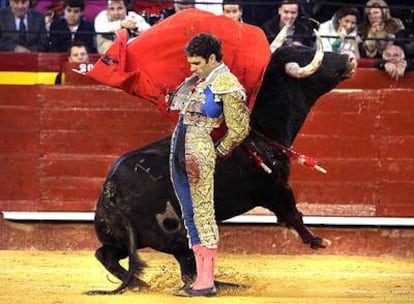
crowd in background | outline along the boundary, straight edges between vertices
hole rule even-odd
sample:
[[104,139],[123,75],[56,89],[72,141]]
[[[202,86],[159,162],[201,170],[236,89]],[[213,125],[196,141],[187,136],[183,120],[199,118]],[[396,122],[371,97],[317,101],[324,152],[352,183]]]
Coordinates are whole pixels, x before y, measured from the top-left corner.
[[262,28],[271,46],[278,32],[286,25],[288,29],[288,38],[286,44],[300,44],[313,47],[315,42],[314,29],[318,29],[323,41],[324,51],[353,53],[356,58],[372,58],[390,60],[398,55],[403,59],[414,59],[414,5],[407,0],[370,0],[326,1],[304,0],[300,1],[286,0],[261,1],[256,4],[252,1],[242,0],[196,0],[164,1],[82,0],[42,0],[38,1],[20,0],[0,1],[0,44],[0,51],[25,52],[68,52],[73,44],[82,43],[89,53],[105,53],[115,38],[115,33],[121,29],[127,29],[132,37],[137,36],[159,22],[179,11],[193,7],[209,11],[217,15],[224,15],[238,22],[248,23]]

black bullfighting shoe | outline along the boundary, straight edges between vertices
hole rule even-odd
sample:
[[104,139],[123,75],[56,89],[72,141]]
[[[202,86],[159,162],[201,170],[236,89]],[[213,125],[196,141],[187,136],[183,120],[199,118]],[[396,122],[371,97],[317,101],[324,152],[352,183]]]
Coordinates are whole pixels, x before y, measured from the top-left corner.
[[186,286],[188,287],[181,288],[177,288],[173,289],[172,293],[176,296],[187,297],[194,297],[203,296],[208,297],[215,296],[217,295],[217,291],[215,287],[215,286],[208,288],[197,290],[190,288],[192,287]]

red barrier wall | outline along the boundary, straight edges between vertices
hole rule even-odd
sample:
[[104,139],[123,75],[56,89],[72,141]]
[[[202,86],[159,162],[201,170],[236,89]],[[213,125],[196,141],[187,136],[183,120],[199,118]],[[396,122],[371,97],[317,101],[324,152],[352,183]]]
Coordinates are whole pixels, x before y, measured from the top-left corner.
[[[321,214],[363,216],[414,216],[414,119],[414,84],[412,75],[400,83],[391,82],[385,74],[374,70],[366,70],[361,72],[356,81],[343,83],[339,88],[322,97],[310,115],[295,143],[296,150],[315,156],[329,171],[326,176],[298,167],[293,171],[292,182],[298,199],[302,204],[302,209],[307,214]],[[345,89],[353,84],[355,89]]]
[[[24,86],[2,85],[0,89],[0,182],[0,210],[17,211],[55,210],[80,211],[92,211],[104,178],[111,165],[120,155],[168,135],[174,126],[149,103],[116,90],[101,86],[85,85],[57,86]],[[368,69],[360,69],[356,78],[341,84],[337,89],[322,97],[311,113],[295,144],[296,151],[315,157],[329,170],[325,176],[298,165],[293,166],[292,182],[302,211],[308,215],[397,216],[414,216],[414,122],[412,118],[414,113],[414,75],[410,74],[398,82],[392,81],[384,72]]]
[[173,126],[150,103],[128,95],[123,92],[101,86],[11,86],[0,86],[0,114],[3,118],[0,122],[0,165],[2,169],[0,176],[0,210],[28,211],[55,210],[87,211],[93,210],[103,179],[114,160],[124,153],[166,136],[171,132]]

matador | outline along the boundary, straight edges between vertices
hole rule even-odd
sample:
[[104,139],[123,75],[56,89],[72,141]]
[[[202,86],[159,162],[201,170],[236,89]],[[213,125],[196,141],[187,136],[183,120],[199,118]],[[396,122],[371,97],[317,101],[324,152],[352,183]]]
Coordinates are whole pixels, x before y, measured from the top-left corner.
[[[190,296],[207,296],[216,295],[216,290],[214,284],[214,276],[215,260],[218,247],[219,233],[214,210],[214,173],[217,158],[224,158],[247,137],[249,130],[249,111],[245,102],[245,90],[236,77],[222,61],[222,54],[221,43],[214,35],[202,33],[194,37],[186,46],[185,51],[192,75],[183,82],[171,98],[171,108],[180,111],[179,119],[174,132],[171,143],[170,166],[172,182],[181,207],[190,247],[194,252],[196,263],[197,275],[196,279],[192,285],[175,291],[175,295]],[[211,134],[214,129],[219,127],[224,122],[227,127],[225,135],[215,143]]]

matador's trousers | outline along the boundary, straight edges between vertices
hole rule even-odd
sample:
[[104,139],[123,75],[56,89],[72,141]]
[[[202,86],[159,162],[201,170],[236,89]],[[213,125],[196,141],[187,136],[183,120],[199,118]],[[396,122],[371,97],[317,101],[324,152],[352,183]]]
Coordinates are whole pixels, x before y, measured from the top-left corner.
[[214,206],[214,176],[216,157],[215,149],[213,141],[211,137],[209,128],[200,127],[188,125],[184,125],[181,116],[172,139],[171,146],[170,163],[171,177],[174,188],[182,209],[184,223],[187,229],[187,233],[190,243],[190,247],[200,244],[208,248],[216,248],[219,239],[218,228],[215,217]]

